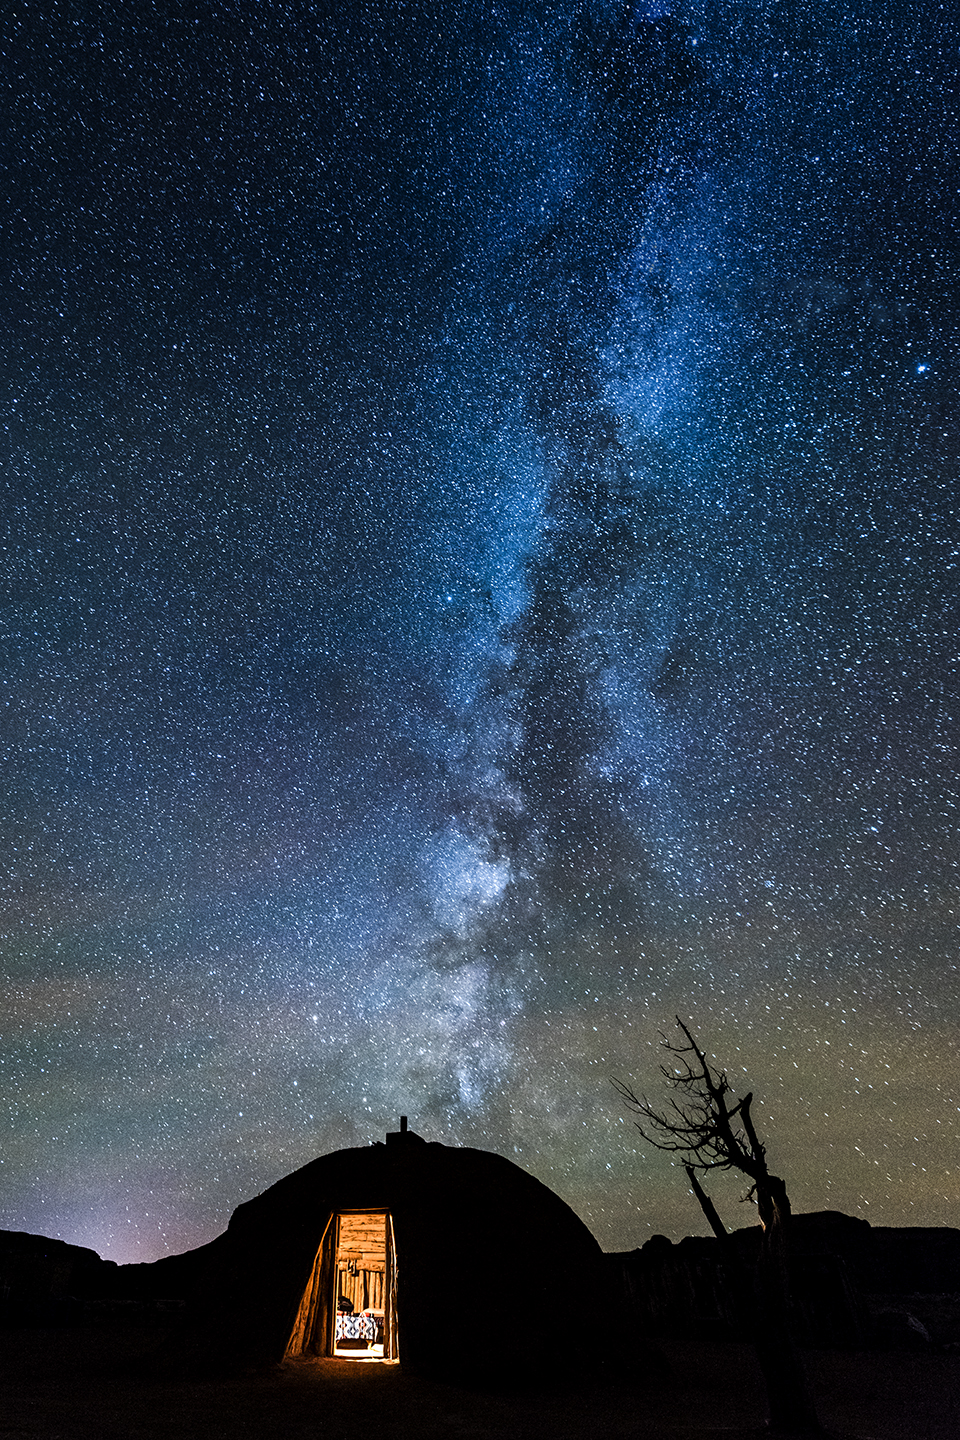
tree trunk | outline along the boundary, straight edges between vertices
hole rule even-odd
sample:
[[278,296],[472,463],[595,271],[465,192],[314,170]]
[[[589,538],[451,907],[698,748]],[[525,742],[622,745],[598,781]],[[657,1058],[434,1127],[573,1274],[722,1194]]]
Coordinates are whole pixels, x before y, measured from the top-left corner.
[[686,1171],[690,1184],[706,1218],[718,1239],[726,1241],[728,1234],[713,1202],[703,1189],[693,1168],[687,1165]]
[[784,1182],[778,1177],[770,1176],[757,1183],[757,1203],[763,1234],[757,1270],[757,1325],[756,1348],[768,1395],[771,1428],[788,1433],[821,1434],[822,1429],[811,1399],[801,1358],[792,1332],[787,1242],[790,1207]]

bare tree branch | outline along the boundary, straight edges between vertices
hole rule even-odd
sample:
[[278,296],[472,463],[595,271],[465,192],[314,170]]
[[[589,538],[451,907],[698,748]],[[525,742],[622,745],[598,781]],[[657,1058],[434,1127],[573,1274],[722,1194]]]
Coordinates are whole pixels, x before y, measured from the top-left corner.
[[[663,1037],[662,1045],[674,1058],[674,1064],[658,1066],[665,1083],[675,1092],[661,1110],[618,1079],[611,1082],[621,1098],[639,1119],[635,1123],[646,1141],[658,1149],[685,1155],[687,1164],[696,1170],[733,1169],[741,1171],[756,1183],[766,1171],[765,1152],[748,1117],[751,1096],[736,1102],[726,1072],[712,1067],[686,1024],[676,1016],[676,1021],[686,1043],[675,1043]],[[743,1128],[734,1124],[739,1118]]]
[[638,1119],[634,1122],[644,1139],[657,1149],[682,1157],[689,1181],[705,1215],[719,1239],[726,1234],[718,1213],[697,1179],[697,1171],[735,1170],[752,1181],[748,1198],[755,1198],[764,1235],[757,1270],[758,1311],[756,1349],[766,1382],[773,1425],[813,1436],[821,1432],[791,1331],[787,1237],[791,1207],[783,1179],[769,1172],[764,1144],[760,1141],[752,1115],[753,1092],[737,1100],[725,1071],[710,1063],[687,1025],[677,1015],[676,1022],[684,1040],[675,1042],[662,1037],[661,1043],[672,1062],[659,1064],[660,1074],[670,1093],[666,1105],[659,1108],[619,1079],[612,1082],[621,1099]]

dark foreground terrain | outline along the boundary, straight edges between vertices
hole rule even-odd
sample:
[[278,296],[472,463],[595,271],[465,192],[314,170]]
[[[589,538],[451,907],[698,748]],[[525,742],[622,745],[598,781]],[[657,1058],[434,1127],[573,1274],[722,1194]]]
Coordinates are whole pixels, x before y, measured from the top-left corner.
[[[298,1362],[233,1378],[189,1377],[167,1362],[163,1338],[153,1331],[0,1330],[0,1440],[267,1440],[349,1440],[374,1435],[379,1440],[501,1440],[624,1440],[628,1437],[662,1437],[666,1440],[753,1440],[764,1433],[764,1400],[758,1374],[749,1349],[740,1345],[673,1341],[663,1344],[643,1368],[598,1385],[571,1386],[565,1393],[507,1395],[477,1393],[409,1376],[400,1367],[335,1360]],[[949,1354],[822,1352],[808,1352],[809,1371],[822,1418],[834,1435],[882,1440],[956,1440],[960,1435],[960,1356]],[[609,1336],[610,1350],[616,1355],[616,1336]]]

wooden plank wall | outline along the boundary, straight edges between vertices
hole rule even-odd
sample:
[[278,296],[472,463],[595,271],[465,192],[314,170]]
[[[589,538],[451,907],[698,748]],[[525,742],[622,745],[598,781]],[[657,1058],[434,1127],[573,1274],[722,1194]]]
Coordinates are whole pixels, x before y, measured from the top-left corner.
[[385,1214],[374,1214],[342,1215],[340,1219],[340,1237],[338,1255],[338,1268],[342,1270],[352,1262],[361,1270],[384,1272],[385,1266]]

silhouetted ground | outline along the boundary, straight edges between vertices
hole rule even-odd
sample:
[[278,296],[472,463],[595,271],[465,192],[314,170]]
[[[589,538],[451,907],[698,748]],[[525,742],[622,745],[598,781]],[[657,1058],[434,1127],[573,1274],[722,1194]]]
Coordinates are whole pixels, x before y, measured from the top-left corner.
[[[755,1363],[747,1347],[716,1343],[665,1342],[640,1372],[599,1385],[573,1386],[563,1393],[481,1394],[408,1376],[400,1367],[332,1360],[301,1362],[233,1378],[176,1378],[159,1331],[25,1330],[0,1331],[0,1440],[256,1440],[356,1440],[369,1435],[381,1440],[618,1440],[754,1440],[765,1433],[763,1395]],[[939,1354],[809,1352],[808,1365],[822,1419],[836,1435],[877,1440],[956,1440],[960,1433],[960,1356]]]

